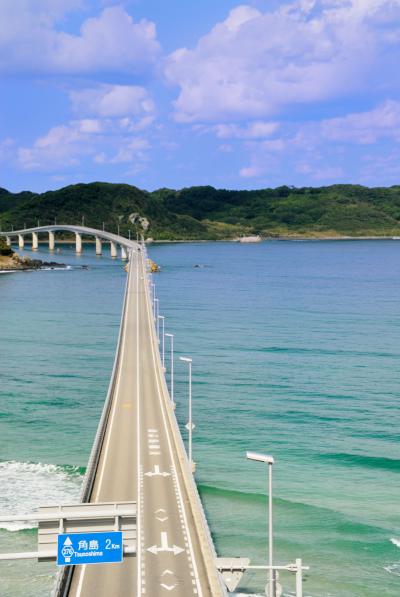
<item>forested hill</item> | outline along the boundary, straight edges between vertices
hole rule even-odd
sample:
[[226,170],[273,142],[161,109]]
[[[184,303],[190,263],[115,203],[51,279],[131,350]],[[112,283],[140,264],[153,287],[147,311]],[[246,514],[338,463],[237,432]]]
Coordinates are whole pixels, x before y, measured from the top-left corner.
[[37,225],[38,219],[42,225],[53,223],[81,223],[83,217],[85,225],[101,229],[104,221],[107,230],[116,232],[119,225],[121,233],[127,235],[129,229],[157,240],[227,239],[250,234],[259,234],[264,237],[293,236],[327,237],[332,236],[400,236],[400,186],[385,188],[370,188],[353,185],[338,185],[316,188],[293,188],[284,186],[279,188],[248,191],[218,190],[210,186],[185,188],[181,190],[164,189],[148,192],[129,185],[96,182],[89,184],[79,184],[40,194],[28,192],[13,194],[4,189],[0,189],[0,225],[2,230],[15,229]]

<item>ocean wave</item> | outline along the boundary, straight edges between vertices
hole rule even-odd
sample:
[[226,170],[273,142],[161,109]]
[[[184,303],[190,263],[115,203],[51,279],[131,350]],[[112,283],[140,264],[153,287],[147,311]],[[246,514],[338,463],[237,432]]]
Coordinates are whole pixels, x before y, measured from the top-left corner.
[[393,545],[395,545],[395,546],[400,548],[400,539],[395,538],[391,538],[390,540]]
[[[39,506],[72,502],[77,500],[83,476],[83,469],[69,465],[59,466],[52,464],[11,461],[1,461],[0,466],[0,515],[10,515],[29,514],[35,512]],[[0,529],[13,532],[36,527],[36,523],[21,520],[17,522],[0,522]]]
[[394,563],[386,566],[384,566],[384,570],[391,574],[396,576],[400,576],[400,563]]
[[371,468],[382,469],[390,471],[400,471],[400,459],[393,459],[386,457],[373,456],[357,454],[343,453],[326,453],[319,456],[321,459],[337,461],[338,463],[350,466],[357,466],[367,468]]

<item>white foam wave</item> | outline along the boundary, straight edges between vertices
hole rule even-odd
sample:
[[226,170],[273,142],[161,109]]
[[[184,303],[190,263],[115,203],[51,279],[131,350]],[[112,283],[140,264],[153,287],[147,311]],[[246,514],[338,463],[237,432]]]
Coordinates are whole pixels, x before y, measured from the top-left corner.
[[[75,474],[69,474],[64,468],[51,464],[18,462],[14,461],[2,461],[0,465],[0,515],[16,515],[35,512],[39,506],[66,503],[78,500],[82,477],[76,469]],[[0,529],[11,531],[18,531],[23,529],[34,528],[37,524],[24,520],[16,522],[0,522]]]
[[400,548],[400,539],[394,538],[392,538],[390,539],[391,543]]
[[385,570],[389,573],[400,577],[400,563],[394,563],[384,567],[384,571]]

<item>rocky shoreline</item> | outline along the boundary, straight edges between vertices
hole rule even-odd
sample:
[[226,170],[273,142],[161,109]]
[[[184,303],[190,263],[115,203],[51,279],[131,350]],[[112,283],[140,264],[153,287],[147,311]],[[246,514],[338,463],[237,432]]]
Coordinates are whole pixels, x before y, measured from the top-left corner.
[[15,253],[8,256],[0,256],[0,272],[24,271],[28,271],[44,269],[54,269],[67,268],[66,264],[51,261],[49,262],[36,259],[31,259],[28,257],[21,257]]

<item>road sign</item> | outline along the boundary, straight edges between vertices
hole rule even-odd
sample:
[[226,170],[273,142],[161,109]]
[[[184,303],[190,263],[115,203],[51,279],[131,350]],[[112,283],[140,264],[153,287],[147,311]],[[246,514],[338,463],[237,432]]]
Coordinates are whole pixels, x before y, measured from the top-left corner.
[[115,532],[99,532],[59,534],[57,540],[57,565],[61,566],[83,564],[110,563],[114,563],[121,562],[123,558],[123,550],[122,531]]

